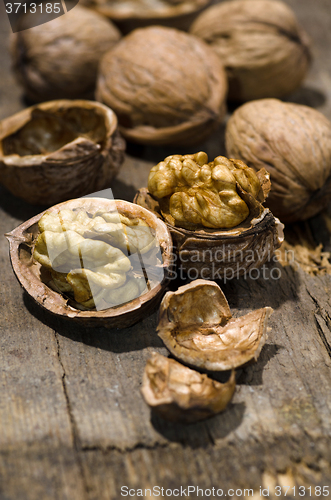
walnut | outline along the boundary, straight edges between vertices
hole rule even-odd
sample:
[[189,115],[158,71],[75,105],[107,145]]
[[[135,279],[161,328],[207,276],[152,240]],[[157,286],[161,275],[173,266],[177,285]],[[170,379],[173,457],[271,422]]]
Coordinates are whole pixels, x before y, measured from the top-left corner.
[[98,65],[102,55],[115,45],[120,38],[120,32],[113,24],[97,13],[80,6],[76,7],[65,14],[45,24],[37,25],[36,16],[44,16],[40,14],[32,14],[34,28],[21,31],[13,36],[12,51],[13,65],[17,76],[25,91],[26,96],[34,102],[39,102],[61,98],[75,99],[80,98],[92,98],[95,86]]
[[193,155],[171,155],[151,169],[148,180],[148,190],[156,198],[162,199],[164,208],[162,212],[165,217],[172,225],[189,229],[195,229],[202,226],[212,228],[230,228],[236,226],[246,219],[249,214],[249,209],[246,203],[239,195],[236,188],[237,184],[248,193],[256,198],[262,189],[259,180],[252,169],[248,168],[244,163],[239,160],[228,159],[221,156],[208,163],[208,156],[203,151]]
[[239,318],[232,318],[227,301],[220,287],[214,282],[203,280],[196,280],[191,283],[181,287],[175,292],[167,292],[160,305],[159,322],[157,329],[159,335],[173,356],[187,364],[206,370],[227,370],[241,366],[252,360],[256,360],[265,342],[267,335],[267,321],[273,310],[269,307],[256,310]]
[[331,122],[319,112],[307,106],[282,102],[275,99],[265,99],[245,104],[237,109],[228,122],[226,133],[226,146],[228,154],[241,159],[256,171],[263,167],[267,168],[270,174],[272,183],[271,190],[267,203],[272,212],[285,222],[290,222],[306,219],[313,216],[326,207],[330,200],[331,190]]
[[10,243],[11,262],[15,273],[22,286],[33,299],[44,308],[52,313],[70,319],[86,326],[104,325],[113,328],[121,328],[129,326],[150,314],[158,304],[171,276],[171,259],[172,243],[170,234],[164,223],[150,212],[129,202],[99,198],[81,198],[68,201],[55,206],[25,222],[10,233],[6,235]]
[[59,100],[40,104],[24,110],[0,122],[0,183],[15,195],[32,204],[48,205],[108,187],[111,181],[117,173],[124,159],[125,143],[118,131],[116,115],[107,107],[95,102],[79,100]]
[[128,140],[144,144],[162,145],[167,144],[190,144],[201,141],[211,133],[223,119],[225,111],[225,101],[227,86],[224,69],[217,56],[204,42],[189,34],[172,29],[156,26],[136,30],[127,36],[102,58],[97,86],[97,99],[111,107],[118,115],[121,132]]
[[105,0],[83,0],[84,4],[96,10],[116,23],[120,28],[122,32],[127,33],[135,28],[153,25],[162,25],[174,27],[180,29],[188,29],[194,19],[204,7],[211,3],[211,0]]
[[143,383],[141,391],[144,398],[148,405],[152,407],[154,411],[163,417],[171,421],[177,421],[185,423],[192,423],[207,418],[224,410],[232,398],[235,388],[235,375],[233,371],[229,380],[225,383],[221,383],[210,378],[206,374],[202,374],[184,366],[172,359],[167,358],[154,352],[151,357],[147,362],[143,377]]
[[206,153],[200,152],[193,155],[174,155],[152,168],[148,184],[150,189],[161,198],[154,196],[145,188],[140,189],[135,196],[134,202],[150,210],[165,221],[171,233],[177,253],[175,255],[180,273],[185,272],[190,279],[202,278],[223,279],[235,278],[261,266],[272,257],[274,249],[278,248],[283,240],[282,224],[262,204],[270,189],[269,175],[264,168],[254,175],[253,171],[240,161],[219,157],[209,164]]
[[191,33],[200,37],[213,47],[226,69],[229,79],[229,99],[243,101],[267,97],[282,97],[295,90],[300,84],[306,75],[311,59],[310,42],[307,35],[299,24],[292,10],[284,3],[276,0],[272,1],[262,0],[236,0],[223,2],[209,8],[198,17],[191,27]]

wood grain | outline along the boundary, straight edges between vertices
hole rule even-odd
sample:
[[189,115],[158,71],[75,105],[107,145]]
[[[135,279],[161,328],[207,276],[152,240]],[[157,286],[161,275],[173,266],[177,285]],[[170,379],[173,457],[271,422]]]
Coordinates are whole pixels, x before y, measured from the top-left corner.
[[[121,486],[126,485],[132,488],[151,488],[155,485],[166,488],[194,485],[203,488],[254,488],[257,499],[260,486],[270,489],[270,499],[276,485],[300,486],[331,485],[331,279],[330,275],[311,277],[300,269],[271,262],[265,270],[270,279],[247,278],[221,284],[234,315],[240,316],[256,308],[271,306],[274,310],[270,323],[269,337],[257,363],[240,370],[234,399],[225,412],[207,421],[187,426],[169,423],[151,413],[140,395],[141,378],[146,360],[152,351],[167,353],[156,333],[157,315],[153,314],[140,323],[127,329],[83,328],[47,315],[22,291],[12,272],[5,238],[1,238],[0,249],[1,286],[0,291],[0,500],[7,500],[114,500],[121,498]],[[330,0],[288,0],[315,42],[315,61],[305,85],[290,98],[296,102],[306,103],[319,109],[331,120]],[[153,163],[174,152],[171,148],[155,148],[130,145],[124,165],[113,187],[115,197],[132,201],[136,188],[146,185],[148,173]],[[0,4],[0,35],[2,68],[0,86],[0,118],[6,117],[24,107],[20,90],[10,72],[10,61],[6,50],[9,25]],[[0,233],[4,234],[42,209],[25,204],[0,187]],[[213,157],[225,151],[221,127],[205,144],[197,146]],[[311,223],[316,242],[320,235],[320,221],[316,217]],[[280,278],[272,281],[269,274],[274,268],[279,270]],[[190,498],[202,498],[193,493]]]

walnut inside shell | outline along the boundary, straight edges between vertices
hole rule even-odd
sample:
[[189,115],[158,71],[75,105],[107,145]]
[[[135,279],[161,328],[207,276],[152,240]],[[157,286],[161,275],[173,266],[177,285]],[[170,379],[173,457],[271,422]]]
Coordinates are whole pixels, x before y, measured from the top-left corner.
[[191,35],[174,29],[156,26],[136,30],[125,37],[111,50],[106,53],[101,62],[97,86],[97,99],[114,109],[119,119],[120,129],[124,136],[131,141],[146,144],[162,145],[169,144],[193,144],[206,138],[224,118],[227,87],[226,77],[222,64],[212,49],[201,40]]
[[228,304],[222,291],[216,283],[204,280],[196,280],[191,283],[181,287],[175,292],[167,292],[160,305],[159,322],[157,329],[159,335],[173,356],[187,364],[208,370],[226,370],[238,367],[258,358],[267,336],[267,321],[273,311],[271,307],[267,307],[253,311],[239,318],[232,318]]
[[[110,49],[117,43],[121,36],[117,28],[109,21],[97,13],[76,4],[74,9],[51,21],[47,17],[47,13],[29,13],[22,19],[34,27],[30,29],[24,29],[13,36],[11,51],[14,70],[25,91],[26,96],[34,102],[39,102],[57,99],[88,99],[93,97],[97,74],[98,65],[102,55]],[[33,21],[29,20],[29,16],[33,17]]]
[[226,69],[229,79],[229,99],[242,101],[268,97],[282,97],[293,91],[299,86],[306,74],[311,60],[310,43],[308,36],[299,24],[293,11],[283,2],[276,0],[235,0],[222,2],[209,8],[199,16],[190,28],[191,33],[202,38],[213,47]]
[[163,216],[171,225],[191,229],[198,229],[202,226],[212,228],[232,228],[244,221],[249,216],[249,207],[237,191],[237,186],[256,199],[264,200],[261,184],[253,169],[248,168],[242,161],[219,156],[209,163],[207,154],[202,151],[193,155],[171,155],[151,169],[148,180],[148,191],[159,200]]
[[185,423],[195,422],[209,417],[218,413],[224,410],[232,398],[235,388],[235,373],[233,371],[229,380],[225,383],[221,383],[210,378],[205,374],[200,373],[182,365],[176,361],[165,357],[154,352],[151,357],[147,362],[143,377],[143,383],[141,391],[147,404],[163,417],[172,421],[179,421]]
[[[129,326],[150,314],[158,304],[170,278],[172,242],[169,232],[164,224],[150,212],[129,202],[99,198],[81,198],[68,201],[55,206],[25,222],[6,235],[10,244],[10,255],[13,268],[20,283],[30,296],[45,309],[53,314],[68,318],[87,326],[105,325],[115,329]],[[143,230],[143,236],[135,234],[131,230],[134,226],[139,234]],[[95,295],[90,297],[91,288]],[[157,247],[158,252],[152,252]]]
[[59,100],[36,105],[20,112],[0,122],[0,182],[15,195],[30,203],[49,205],[106,188],[117,173],[124,158],[125,143],[117,129],[117,118],[113,111],[99,103],[81,100]]
[[276,99],[263,99],[247,103],[238,108],[230,118],[227,125],[226,134],[226,145],[227,153],[241,159],[256,171],[262,168],[267,168],[271,179],[271,190],[266,203],[275,215],[285,222],[292,222],[306,219],[315,215],[326,207],[330,201],[331,193],[331,122],[319,112],[307,106],[283,102]]
[[[272,258],[274,250],[279,247],[283,240],[283,226],[262,203],[270,189],[269,175],[264,168],[255,174],[240,161],[219,157],[207,165],[207,155],[202,152],[193,155],[176,155],[169,157],[152,169],[148,185],[160,198],[154,196],[145,188],[140,189],[135,196],[134,202],[152,211],[167,223],[177,252],[176,257],[179,273],[185,272],[191,280],[198,277],[216,279],[232,279],[259,267]],[[176,203],[170,204],[172,197],[176,198]],[[238,224],[231,228],[231,222]]]

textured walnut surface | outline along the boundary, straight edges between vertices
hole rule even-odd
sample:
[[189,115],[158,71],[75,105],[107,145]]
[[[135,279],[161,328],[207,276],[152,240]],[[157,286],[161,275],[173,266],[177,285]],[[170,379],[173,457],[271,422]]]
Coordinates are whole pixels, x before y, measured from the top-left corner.
[[184,366],[176,361],[165,357],[157,353],[153,353],[146,363],[141,391],[146,402],[159,414],[168,420],[189,423],[204,419],[220,412],[224,410],[232,398],[235,388],[235,377],[233,372],[229,381],[225,383],[221,383],[210,378],[206,374],[202,374]]
[[257,171],[262,167],[267,168],[271,178],[271,191],[266,203],[275,215],[285,222],[307,219],[325,208],[330,201],[331,191],[331,122],[318,111],[306,106],[290,103],[285,103],[275,99],[265,99],[246,104],[237,109],[228,122],[226,133],[227,154],[240,158]]
[[190,29],[192,33],[202,38],[214,48],[226,68],[229,79],[229,98],[236,100],[248,100],[266,97],[280,97],[288,94],[298,87],[307,73],[310,60],[310,42],[307,35],[299,24],[293,12],[285,3],[279,1],[257,0],[235,0],[223,2],[211,7],[201,14]]
[[43,14],[30,14],[33,18],[33,28],[21,31],[12,37],[12,56],[14,69],[27,97],[35,102],[39,102],[61,98],[92,98],[96,80],[98,64],[103,54],[113,46],[120,38],[120,33],[114,25],[102,16],[81,6],[77,6],[66,14],[48,22],[45,30],[45,24],[38,25],[35,16],[39,16],[41,22]]
[[212,228],[231,228],[237,226],[247,218],[250,212],[249,208],[237,191],[237,185],[256,199],[262,190],[260,182],[254,171],[239,160],[229,160],[221,155],[208,164],[208,157],[205,153],[201,152],[193,155],[175,155],[168,157],[151,169],[148,180],[148,189],[153,196],[160,199],[160,203],[162,214],[171,225],[194,230],[202,226]]
[[257,359],[267,337],[267,321],[273,310],[269,307],[253,311],[239,318],[231,318],[231,313],[225,297],[217,283],[204,280],[196,280],[179,288],[177,292],[167,292],[161,303],[158,330],[158,334],[172,354],[178,359],[190,365],[209,370],[226,370],[240,366],[253,359]]
[[170,28],[150,27],[137,30],[128,35],[102,58],[97,87],[97,98],[112,108],[118,115],[121,130],[125,137],[135,142],[159,145],[176,143],[184,144],[203,140],[223,119],[225,108],[224,104],[227,88],[224,69],[216,54],[202,41],[191,35]]

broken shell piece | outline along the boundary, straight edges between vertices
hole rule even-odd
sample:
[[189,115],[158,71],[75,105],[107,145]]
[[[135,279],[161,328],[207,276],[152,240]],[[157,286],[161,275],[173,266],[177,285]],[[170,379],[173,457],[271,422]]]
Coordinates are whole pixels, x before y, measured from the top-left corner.
[[224,410],[232,398],[235,388],[235,373],[233,371],[227,383],[221,383],[211,379],[206,374],[202,374],[182,365],[176,361],[165,357],[157,353],[153,353],[151,358],[147,362],[143,377],[142,394],[147,404],[163,417],[172,421],[179,421],[185,423],[189,423],[201,420],[216,414]]
[[257,360],[267,337],[267,321],[273,311],[269,306],[251,312],[239,318],[231,318],[231,313],[225,297],[221,289],[216,283],[205,280],[196,280],[189,284],[181,287],[175,292],[167,292],[161,303],[159,321],[157,330],[159,336],[172,354],[183,362],[206,370],[217,371],[227,370],[241,366],[253,359]]

